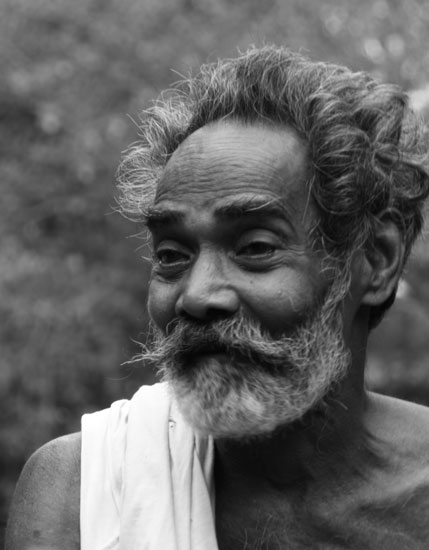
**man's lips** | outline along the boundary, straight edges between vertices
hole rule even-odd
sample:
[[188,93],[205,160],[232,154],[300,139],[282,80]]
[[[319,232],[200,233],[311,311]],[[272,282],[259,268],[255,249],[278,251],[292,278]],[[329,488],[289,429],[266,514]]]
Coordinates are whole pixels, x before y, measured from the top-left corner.
[[212,360],[220,364],[233,363],[237,365],[242,364],[248,364],[252,359],[250,355],[243,354],[241,351],[233,348],[217,344],[206,344],[202,345],[194,345],[190,348],[183,351],[181,355],[181,361],[183,365],[190,364],[196,365],[198,363]]
[[218,359],[223,362],[227,360],[239,364],[248,365],[249,362],[259,365],[264,364],[264,359],[257,350],[253,349],[251,342],[238,342],[233,344],[224,341],[217,335],[209,333],[198,338],[191,333],[180,342],[179,341],[176,350],[176,359],[184,365],[188,362],[194,362],[201,359],[206,358]]
[[194,362],[202,360],[215,359],[222,361],[234,359],[236,353],[231,349],[224,345],[220,344],[217,342],[204,342],[200,344],[194,342],[190,347],[184,346],[183,353],[181,354],[184,362],[189,361]]

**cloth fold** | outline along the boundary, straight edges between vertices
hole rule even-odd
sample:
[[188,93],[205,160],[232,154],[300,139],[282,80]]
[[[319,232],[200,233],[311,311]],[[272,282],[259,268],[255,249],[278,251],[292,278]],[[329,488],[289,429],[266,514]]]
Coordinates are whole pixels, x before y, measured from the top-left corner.
[[129,400],[116,401],[108,410],[82,416],[81,538],[81,550],[217,550],[214,515],[214,487],[213,474],[214,454],[213,439],[198,436],[184,421],[171,398],[166,383],[143,387]]

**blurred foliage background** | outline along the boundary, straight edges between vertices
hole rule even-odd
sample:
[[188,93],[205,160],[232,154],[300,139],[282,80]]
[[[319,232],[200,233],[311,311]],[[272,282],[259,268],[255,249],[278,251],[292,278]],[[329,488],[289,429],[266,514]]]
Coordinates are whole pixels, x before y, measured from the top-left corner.
[[[115,399],[130,396],[140,384],[153,380],[153,374],[138,367],[120,366],[138,350],[133,340],[143,339],[147,324],[145,305],[148,270],[139,241],[130,237],[138,229],[114,212],[114,176],[121,151],[138,136],[133,119],[161,90],[204,61],[232,55],[252,43],[276,42],[309,52],[313,57],[347,64],[419,92],[414,94],[416,105],[423,105],[429,94],[429,11],[426,0],[363,0],[359,2],[324,0],[0,0],[0,317],[0,409],[0,521],[4,523],[13,488],[24,461],[39,445],[60,434],[79,430],[80,414],[107,406]],[[421,240],[404,279],[396,305],[372,339],[369,356],[368,383],[377,390],[429,405],[429,248]]]

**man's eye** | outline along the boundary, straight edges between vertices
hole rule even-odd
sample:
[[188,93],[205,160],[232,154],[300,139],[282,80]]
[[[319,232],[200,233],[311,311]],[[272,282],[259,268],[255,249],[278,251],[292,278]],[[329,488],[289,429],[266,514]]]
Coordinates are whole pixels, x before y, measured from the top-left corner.
[[155,256],[156,261],[162,266],[170,266],[185,262],[188,260],[188,256],[182,252],[177,250],[171,249],[164,249],[156,251]]
[[274,244],[262,241],[255,241],[240,247],[238,251],[237,250],[237,255],[241,256],[252,257],[264,257],[272,255],[276,251],[276,247]]

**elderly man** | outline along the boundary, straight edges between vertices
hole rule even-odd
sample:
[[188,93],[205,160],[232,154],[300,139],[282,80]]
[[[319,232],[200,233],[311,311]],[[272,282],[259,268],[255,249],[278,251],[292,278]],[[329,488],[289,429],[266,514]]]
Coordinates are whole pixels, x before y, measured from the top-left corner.
[[122,210],[143,219],[152,237],[153,263],[148,306],[154,327],[154,341],[141,357],[158,365],[164,382],[141,390],[130,400],[117,402],[108,410],[83,417],[82,432],[48,443],[29,460],[18,484],[9,522],[7,549],[40,548],[102,550],[374,549],[423,550],[429,546],[429,411],[423,407],[366,391],[363,379],[368,334],[393,302],[400,275],[422,223],[421,205],[429,193],[426,135],[408,108],[406,96],[395,87],[376,83],[370,76],[333,65],[317,63],[283,48],[251,49],[241,57],[205,66],[177,92],[161,98],[142,118],[142,140],[127,153],[119,173]]

